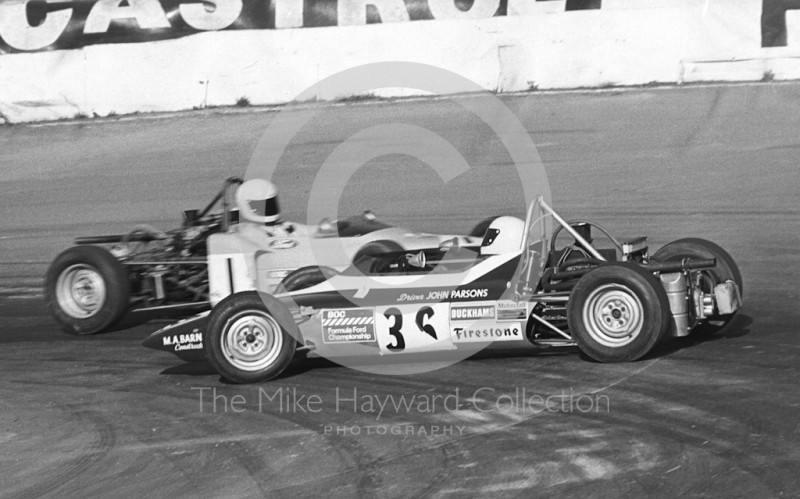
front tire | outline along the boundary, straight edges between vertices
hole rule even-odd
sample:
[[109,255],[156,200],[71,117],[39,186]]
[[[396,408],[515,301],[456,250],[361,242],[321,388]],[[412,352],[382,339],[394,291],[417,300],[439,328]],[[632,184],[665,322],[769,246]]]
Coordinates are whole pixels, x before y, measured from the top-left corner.
[[670,310],[667,295],[662,286],[651,273],[632,263],[610,263],[598,267],[583,276],[574,287],[567,306],[568,325],[573,338],[584,353],[601,362],[626,362],[638,360],[648,354],[665,336],[670,320]]
[[78,335],[94,334],[106,330],[115,324],[127,311],[130,294],[130,285],[127,272],[117,258],[104,248],[97,246],[75,246],[64,251],[57,257],[48,269],[45,280],[45,298],[51,315],[65,332]]
[[297,327],[291,314],[281,302],[271,296],[253,291],[232,294],[218,304],[212,311],[203,339],[208,360],[218,373],[228,380],[237,383],[251,383],[273,379],[283,372],[292,359],[298,342],[291,333],[298,335]]
[[[732,256],[720,246],[712,242],[699,238],[684,238],[667,244],[658,250],[652,257],[655,261],[664,262],[680,261],[686,258],[702,259],[717,258],[716,268],[698,270],[690,272],[692,278],[700,277],[702,291],[707,294],[713,294],[714,287],[729,280],[734,282],[737,286],[741,297],[743,297],[743,282],[739,268]],[[733,313],[725,316],[713,316],[695,326],[692,330],[692,334],[703,335],[709,335],[721,331],[732,321],[737,313]]]

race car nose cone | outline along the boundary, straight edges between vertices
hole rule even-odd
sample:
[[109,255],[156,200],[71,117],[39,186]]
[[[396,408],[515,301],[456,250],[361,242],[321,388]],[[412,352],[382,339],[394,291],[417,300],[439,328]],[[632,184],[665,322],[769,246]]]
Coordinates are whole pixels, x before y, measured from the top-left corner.
[[167,326],[153,333],[144,340],[142,344],[148,348],[169,352],[174,354],[181,359],[187,362],[201,361],[205,359],[205,352],[203,348],[203,332],[207,327],[210,311],[206,311],[195,316]]

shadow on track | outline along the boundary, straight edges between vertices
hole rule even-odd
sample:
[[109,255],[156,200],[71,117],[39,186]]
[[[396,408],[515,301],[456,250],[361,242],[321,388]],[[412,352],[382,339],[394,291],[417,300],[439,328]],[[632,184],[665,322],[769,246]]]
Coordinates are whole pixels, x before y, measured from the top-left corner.
[[[670,355],[678,351],[704,343],[745,336],[750,333],[749,325],[754,321],[750,316],[740,314],[721,331],[711,335],[692,335],[682,338],[669,338],[652,353],[639,361],[645,361]],[[468,362],[481,360],[542,357],[547,356],[573,356],[577,354],[581,360],[590,363],[600,363],[573,347],[560,347],[538,348],[532,347],[524,349],[487,348],[465,359]],[[290,379],[313,370],[345,367],[333,361],[318,357],[307,358],[302,356],[294,359],[289,366],[276,380]],[[210,376],[218,374],[206,360],[176,365],[159,372],[163,375],[193,376]],[[365,366],[381,364],[386,359],[374,360],[363,358],[357,363]],[[442,360],[442,355],[431,355],[429,360],[433,362]],[[219,381],[223,384],[232,384],[220,376]],[[398,364],[402,364],[402,358],[397,358]],[[347,359],[348,363],[352,363],[355,359]]]
[[732,321],[719,331],[711,334],[691,334],[688,336],[680,338],[670,338],[662,343],[654,352],[647,356],[642,360],[657,358],[666,356],[683,349],[696,346],[704,343],[742,337],[751,333],[749,327],[753,322],[752,317],[742,314],[738,314]]
[[[344,364],[365,366],[386,364],[386,359],[373,359],[368,357],[340,359],[344,363],[342,364],[320,357],[296,357],[283,373],[272,381],[281,380],[295,377],[314,370],[336,368],[349,368]],[[577,347],[557,347],[539,348],[532,347],[523,349],[487,348],[463,360],[468,362],[495,359],[530,358],[548,356],[575,356],[578,352]],[[167,375],[190,376],[208,376],[217,374],[208,361],[198,361],[173,366],[163,370],[158,374]],[[427,360],[432,363],[441,362],[443,358],[441,353],[429,355]],[[414,363],[425,362],[420,354],[415,357]],[[396,358],[396,364],[400,365],[406,363],[401,357]],[[220,377],[220,382],[224,384],[231,383]]]

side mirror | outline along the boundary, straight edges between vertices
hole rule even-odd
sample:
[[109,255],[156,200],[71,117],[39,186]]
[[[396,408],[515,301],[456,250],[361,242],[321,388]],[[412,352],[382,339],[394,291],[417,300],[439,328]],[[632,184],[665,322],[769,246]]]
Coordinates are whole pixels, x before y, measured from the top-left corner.
[[199,209],[191,209],[189,210],[183,210],[183,226],[188,227],[194,225],[199,218]]
[[238,208],[234,208],[229,211],[229,225],[238,224],[240,219],[239,216],[239,210]]
[[422,251],[415,255],[409,254],[406,255],[407,263],[413,267],[422,268],[426,267],[426,259],[424,251]]
[[317,236],[324,237],[329,236],[336,235],[337,231],[335,225],[327,218],[325,218],[320,221],[318,225]]

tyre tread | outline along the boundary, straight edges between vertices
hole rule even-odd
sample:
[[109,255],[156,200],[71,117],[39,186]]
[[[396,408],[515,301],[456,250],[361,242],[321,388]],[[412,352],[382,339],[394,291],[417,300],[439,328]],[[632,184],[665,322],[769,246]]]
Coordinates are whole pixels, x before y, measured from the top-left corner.
[[[664,288],[652,274],[635,263],[625,262],[611,262],[602,265],[585,274],[574,287],[567,306],[568,323],[573,338],[584,353],[601,362],[626,362],[638,360],[651,352],[666,336],[671,316],[668,299]],[[652,309],[651,313],[656,316],[649,320],[659,319],[658,330],[652,331],[645,323],[645,328],[640,333],[649,336],[641,340],[635,339],[633,343],[622,346],[617,349],[597,344],[584,329],[582,312],[585,300],[596,286],[607,283],[619,282],[621,280],[634,291],[643,303],[644,309]]]
[[[112,255],[106,248],[100,246],[86,245],[79,245],[66,249],[56,257],[48,269],[45,279],[45,300],[51,315],[63,331],[71,334],[82,335],[93,334],[106,331],[119,321],[127,313],[130,294],[130,284],[127,272],[117,258]],[[101,309],[98,313],[85,319],[76,319],[63,312],[57,301],[55,288],[60,274],[70,266],[79,263],[91,265],[100,273],[106,283],[106,300]]]

